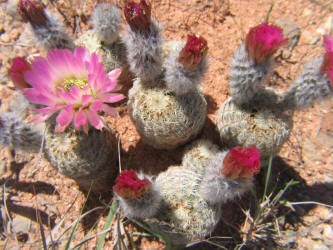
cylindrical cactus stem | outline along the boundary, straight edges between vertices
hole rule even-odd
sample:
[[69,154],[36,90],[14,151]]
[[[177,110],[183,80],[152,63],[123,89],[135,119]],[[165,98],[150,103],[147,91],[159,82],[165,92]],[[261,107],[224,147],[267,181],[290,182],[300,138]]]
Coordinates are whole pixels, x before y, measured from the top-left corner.
[[119,39],[119,32],[122,20],[121,17],[120,10],[115,6],[111,4],[107,3],[100,3],[95,9],[93,15],[93,27],[96,34],[99,39],[100,40],[105,43],[110,45]]
[[252,176],[259,173],[260,163],[260,154],[257,148],[255,147],[242,148],[238,146],[227,152],[221,152],[212,157],[210,163],[207,167],[201,185],[200,194],[206,201],[212,204],[221,204],[240,196],[249,191],[253,184],[253,180]]
[[301,74],[289,88],[284,95],[283,99],[281,103],[281,108],[285,110],[288,109],[295,109],[304,108],[309,106],[316,101],[317,101],[332,95],[333,91],[333,37],[324,36],[324,41],[326,52],[325,56],[320,58],[314,58],[304,65],[303,70]]
[[44,7],[32,1],[28,0],[20,0],[18,4],[18,11],[21,16],[23,20],[30,23],[34,34],[39,43],[47,50],[54,48],[62,49],[66,48],[74,51],[74,44],[72,40],[68,35],[64,29],[63,24],[57,16],[50,12],[44,9]]
[[25,152],[32,153],[36,153],[40,151],[42,140],[42,131],[37,128],[32,126],[28,124],[23,121],[21,116],[13,112],[5,112],[0,114],[0,145],[7,146],[11,149],[18,150]]
[[180,47],[171,52],[169,56],[166,60],[164,65],[165,69],[165,74],[164,78],[166,87],[178,95],[182,95],[186,93],[195,89],[199,85],[202,78],[207,69],[207,61],[206,56],[208,48],[207,46],[207,42],[204,38],[193,35],[188,35],[187,41],[184,47],[180,48]]
[[119,204],[124,214],[129,217],[142,219],[146,219],[154,216],[157,212],[161,204],[161,197],[154,182],[147,178],[142,174],[138,175],[133,169],[128,171],[124,171],[116,178],[116,183],[113,187],[114,192],[119,202]]
[[273,62],[271,56],[278,50],[279,46],[286,43],[287,39],[283,37],[281,28],[263,23],[251,29],[247,35],[246,40],[235,52],[234,57],[231,63],[230,80],[230,89],[231,95],[237,103],[241,104],[249,102],[255,94],[262,83],[264,83],[271,74]]
[[161,36],[161,28],[159,24],[155,19],[151,17],[151,7],[145,0],[141,0],[140,3],[130,2],[126,4],[124,10],[127,23],[125,35],[123,39],[127,49],[127,60],[130,66],[130,70],[138,77],[145,82],[155,80],[162,72],[162,47],[163,39]]

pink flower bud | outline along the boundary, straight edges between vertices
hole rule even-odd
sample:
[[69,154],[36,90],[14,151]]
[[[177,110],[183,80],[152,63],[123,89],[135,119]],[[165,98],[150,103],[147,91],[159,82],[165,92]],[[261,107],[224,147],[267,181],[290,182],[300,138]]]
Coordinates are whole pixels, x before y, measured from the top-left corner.
[[207,41],[202,37],[197,37],[194,35],[188,35],[187,41],[185,46],[180,53],[178,60],[183,64],[185,68],[191,70],[195,70],[197,66],[206,55],[208,50]]
[[251,29],[247,35],[245,43],[247,51],[250,57],[254,59],[256,63],[260,63],[268,59],[272,55],[276,52],[281,45],[287,44],[288,39],[283,37],[282,29],[278,27],[273,25],[268,25],[267,23],[263,23]]
[[25,81],[23,73],[31,69],[31,65],[22,58],[17,57],[13,59],[13,62],[11,67],[9,71],[9,76],[13,82],[16,87],[20,90],[21,90],[25,88],[31,87],[30,84]]
[[25,22],[30,22],[32,26],[45,26],[47,22],[47,18],[43,7],[40,5],[32,1],[28,0],[20,0],[18,4],[18,12],[21,16]]
[[138,177],[135,171],[134,170],[130,170],[128,171],[124,171],[118,176],[116,180],[116,184],[113,187],[114,192],[124,199],[139,199],[151,189],[152,185],[152,184],[149,180],[145,178],[141,180]]
[[252,146],[247,148],[243,148],[238,146],[229,151],[229,152],[224,159],[223,164],[222,170],[222,174],[228,178],[234,179],[237,178],[242,178],[246,179],[251,177],[259,172],[260,166],[260,155],[259,151],[256,147]]
[[124,12],[126,20],[133,31],[136,32],[138,31],[144,33],[142,34],[147,34],[151,20],[151,5],[147,4],[145,0],[141,0],[140,3],[130,2],[124,5]]
[[333,37],[331,36],[324,36],[324,44],[326,52],[323,63],[321,67],[321,72],[322,74],[326,73],[330,80],[331,86],[333,89]]

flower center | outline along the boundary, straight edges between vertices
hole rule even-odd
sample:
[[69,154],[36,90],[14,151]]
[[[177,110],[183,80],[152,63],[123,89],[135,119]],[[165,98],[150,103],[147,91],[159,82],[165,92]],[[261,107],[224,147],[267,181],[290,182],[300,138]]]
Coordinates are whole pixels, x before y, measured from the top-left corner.
[[89,84],[88,83],[87,79],[79,79],[74,77],[70,77],[65,79],[61,82],[61,84],[69,93],[70,91],[70,87],[73,86],[77,86],[81,89],[85,88],[83,87]]

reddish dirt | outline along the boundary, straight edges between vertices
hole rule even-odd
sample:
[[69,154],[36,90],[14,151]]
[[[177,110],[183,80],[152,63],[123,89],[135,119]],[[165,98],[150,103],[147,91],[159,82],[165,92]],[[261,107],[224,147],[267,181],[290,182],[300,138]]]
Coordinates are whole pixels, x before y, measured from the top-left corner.
[[[0,148],[1,170],[1,184],[9,197],[5,203],[1,196],[2,232],[0,246],[6,246],[10,249],[15,249],[18,245],[24,249],[35,249],[40,246],[40,229],[37,223],[36,211],[40,212],[41,222],[47,239],[51,230],[55,232],[54,239],[70,228],[60,242],[59,249],[63,248],[75,221],[82,211],[95,210],[80,222],[72,247],[81,242],[88,231],[90,236],[103,231],[112,195],[111,191],[101,196],[90,195],[85,206],[87,192],[82,192],[74,182],[58,173],[44,160],[35,155],[16,154],[18,165],[13,169],[6,170],[8,155],[5,148]],[[286,193],[285,199],[291,202],[312,201],[328,205],[297,205],[286,214],[281,234],[275,233],[276,243],[283,247],[306,249],[326,249],[333,248],[333,107],[333,98],[294,113],[294,127],[289,140],[273,162],[273,172],[271,180],[273,184],[283,185],[292,179],[300,182]],[[164,25],[163,35],[167,41],[177,39],[185,40],[188,33],[200,34],[208,40],[210,61],[208,71],[202,85],[208,102],[208,118],[203,131],[198,138],[209,138],[217,144],[221,144],[215,131],[215,119],[218,109],[229,95],[228,80],[229,64],[235,50],[241,43],[249,28],[263,22],[271,4],[269,0],[238,1],[216,0],[157,0],[152,2],[153,15]],[[301,70],[302,64],[315,56],[322,55],[324,51],[320,28],[328,33],[333,24],[333,5],[328,1],[316,0],[290,1],[276,0],[269,20],[273,22],[280,18],[290,18],[301,28],[301,37],[288,60],[277,55],[275,71],[268,85],[280,90],[286,89]],[[128,115],[126,105],[124,102],[119,108],[120,117],[116,119],[109,119],[110,125],[120,140],[121,169],[136,169],[152,174],[165,170],[168,166],[180,163],[184,146],[172,151],[156,150],[143,143]],[[12,6],[15,1],[0,0],[0,16],[5,17],[0,20],[0,93],[3,109],[15,93],[12,82],[8,80],[7,73],[12,57],[25,56],[31,57],[46,52],[32,42],[32,37]],[[244,210],[250,209],[253,214],[253,199],[247,197],[224,206],[224,217],[212,236],[233,237],[233,239],[220,240],[220,244],[230,249],[241,243],[243,235],[239,232],[246,229]],[[73,37],[92,27],[89,21],[94,5],[93,1],[72,1],[72,9],[68,1],[63,0],[48,4],[50,8],[63,14],[69,31],[73,33],[75,18],[80,21],[77,31]],[[22,216],[34,222],[31,227],[24,236],[16,235],[17,242],[5,219],[8,212],[11,220]],[[164,246],[163,242],[153,237],[134,236],[135,243],[139,249],[160,249]],[[107,234],[105,249],[110,249],[116,244],[114,230]],[[126,231],[131,232],[145,232],[137,226],[123,219]],[[253,243],[276,247],[265,242],[259,241],[259,237],[270,239],[267,235],[259,235]],[[208,249],[211,244],[201,243],[190,249]],[[87,242],[85,246],[91,248],[97,244],[97,237]],[[257,178],[257,189],[261,192],[263,174]],[[121,0],[114,3],[121,7]],[[89,232],[96,222],[97,226]]]

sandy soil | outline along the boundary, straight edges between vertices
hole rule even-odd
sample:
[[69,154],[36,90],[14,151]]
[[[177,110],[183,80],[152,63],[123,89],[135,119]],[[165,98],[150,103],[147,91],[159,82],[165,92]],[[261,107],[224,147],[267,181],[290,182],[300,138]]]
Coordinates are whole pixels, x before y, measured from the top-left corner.
[[[296,205],[289,209],[285,207],[276,213],[287,214],[276,222],[280,232],[275,232],[270,235],[259,231],[250,233],[247,247],[252,248],[258,246],[306,249],[333,249],[333,98],[296,113],[293,118],[294,127],[289,140],[273,162],[272,185],[282,186],[292,179],[300,182],[288,190],[283,199],[291,202],[312,201],[307,205]],[[36,210],[40,216],[40,221],[47,239],[51,230],[56,240],[64,232],[64,238],[57,246],[62,249],[71,230],[65,232],[79,216],[83,212],[96,209],[80,221],[72,246],[81,242],[85,234],[93,235],[103,230],[112,196],[112,192],[102,195],[91,195],[86,199],[87,193],[80,190],[75,182],[59,174],[44,160],[35,155],[17,154],[16,159],[19,164],[13,169],[8,169],[7,163],[8,155],[5,148],[0,148],[0,166],[2,191],[1,204],[2,233],[0,239],[0,244],[14,250],[19,246],[24,249],[36,249],[40,244],[40,227],[37,221]],[[235,1],[219,0],[152,0],[152,13],[164,26],[163,36],[168,40],[185,40],[188,33],[200,34],[208,40],[209,71],[202,83],[208,104],[208,117],[203,131],[198,138],[208,138],[221,146],[215,128],[215,118],[219,107],[229,95],[228,80],[229,65],[234,51],[241,43],[249,28],[263,22],[272,2],[268,0]],[[324,53],[322,35],[333,31],[333,4],[322,0],[302,0],[290,1],[276,0],[269,21],[275,23],[279,18],[288,18],[297,24],[302,32],[297,46],[289,52],[281,51],[276,55],[276,68],[268,85],[280,90],[286,89],[301,70],[303,62]],[[152,174],[165,170],[168,166],[180,163],[184,147],[169,151],[154,149],[143,143],[128,115],[126,104],[124,102],[119,108],[120,117],[116,119],[109,119],[110,125],[120,141],[121,168],[126,169],[136,169]],[[45,52],[33,42],[32,35],[19,17],[15,9],[15,1],[0,0],[0,95],[3,106],[15,95],[13,83],[6,76],[12,58],[19,56],[31,57]],[[249,210],[254,215],[254,201],[250,196],[223,206],[224,218],[211,236],[232,237],[218,240],[219,244],[230,250],[241,244],[248,230],[245,214],[241,211]],[[63,15],[69,31],[76,37],[92,26],[89,21],[95,2],[74,0],[71,7],[68,1],[54,1],[54,5],[47,3],[48,7]],[[135,244],[139,249],[160,249],[164,246],[163,242],[153,237],[134,236]],[[141,228],[122,218],[122,223],[127,232],[145,232]],[[114,229],[107,235],[105,249],[112,249],[116,241]],[[211,244],[201,242],[190,249],[217,249]],[[96,245],[98,239],[94,238],[84,244],[87,249]],[[263,173],[257,177],[257,190],[262,190]],[[22,229],[22,233],[14,234],[9,224],[18,224],[17,228]],[[114,3],[122,7],[121,0]],[[319,202],[328,206],[318,205]]]

